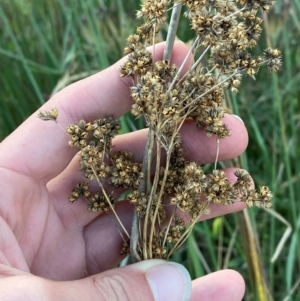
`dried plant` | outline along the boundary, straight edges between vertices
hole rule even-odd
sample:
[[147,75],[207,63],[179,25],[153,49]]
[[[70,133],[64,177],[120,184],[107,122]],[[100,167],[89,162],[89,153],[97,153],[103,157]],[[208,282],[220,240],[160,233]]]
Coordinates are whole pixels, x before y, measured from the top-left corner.
[[[71,137],[69,145],[80,149],[80,167],[87,181],[76,185],[68,199],[72,203],[80,198],[87,200],[87,209],[92,212],[112,212],[125,232],[122,254],[130,252],[133,261],[155,258],[168,259],[184,242],[201,216],[208,212],[211,204],[229,205],[237,200],[246,203],[248,207],[254,206],[270,208],[272,195],[267,186],[261,187],[259,191],[255,191],[251,183],[251,177],[245,170],[235,171],[236,183],[230,183],[223,170],[217,170],[218,150],[214,167],[210,175],[205,174],[201,165],[185,160],[180,135],[180,130],[185,120],[193,119],[198,127],[205,130],[207,135],[216,137],[216,143],[231,135],[230,129],[223,122],[224,112],[224,90],[230,89],[237,94],[243,76],[254,77],[261,65],[266,65],[271,72],[276,72],[281,66],[281,53],[276,49],[266,49],[262,56],[254,57],[250,50],[255,47],[260,36],[262,19],[257,16],[258,10],[267,13],[275,2],[270,0],[149,0],[143,2],[141,10],[137,12],[137,19],[144,19],[145,23],[138,27],[135,34],[128,36],[126,49],[127,60],[120,70],[121,77],[132,77],[131,95],[134,101],[132,111],[135,116],[144,118],[149,129],[143,164],[135,163],[132,153],[127,151],[113,152],[113,139],[120,128],[120,123],[112,117],[104,118],[89,122],[82,120],[68,127],[67,132]],[[178,67],[169,63],[182,7],[185,8],[184,16],[189,19],[196,37],[182,65]],[[109,191],[122,187],[128,190],[127,199],[134,205],[135,211],[130,236],[115,212],[115,204],[119,201],[107,190],[108,185],[112,187]],[[163,61],[154,61],[156,35],[168,21],[168,13],[172,9]],[[57,120],[57,109],[50,112],[41,112],[39,117],[44,120]],[[89,181],[95,179],[99,185],[99,192],[92,194],[89,190]],[[189,56],[195,57],[192,65],[186,66]],[[189,70],[185,74],[181,74],[184,67]]]

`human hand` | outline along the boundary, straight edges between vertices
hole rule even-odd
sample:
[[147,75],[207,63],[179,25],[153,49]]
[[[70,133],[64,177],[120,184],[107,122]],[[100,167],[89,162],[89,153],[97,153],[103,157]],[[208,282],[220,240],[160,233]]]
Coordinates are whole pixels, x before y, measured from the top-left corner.
[[[93,214],[87,211],[84,203],[79,201],[71,206],[67,200],[72,189],[82,178],[75,149],[68,146],[69,136],[58,128],[55,123],[40,121],[35,113],[14,132],[0,144],[0,299],[5,301],[12,300],[143,300],[215,300],[241,300],[244,292],[244,282],[239,274],[230,270],[214,273],[191,282],[186,270],[180,265],[159,260],[146,261],[117,269],[113,269],[122,258],[119,253],[122,243],[122,239],[109,214]],[[132,104],[129,94],[130,79],[120,79],[118,70],[121,63],[119,62],[104,71],[71,85],[55,95],[40,109],[48,111],[54,107],[59,108],[59,123],[65,128],[72,123],[76,123],[81,119],[90,120],[111,115],[119,117],[129,110]],[[188,122],[181,128],[186,159],[206,163],[215,161],[216,145],[215,140],[207,138],[205,131],[199,131],[193,122]],[[226,160],[237,156],[243,152],[247,144],[247,132],[242,122],[233,116],[227,115],[224,121],[232,131],[232,136],[221,141],[219,160]],[[136,160],[141,161],[147,134],[145,129],[136,132],[116,137],[113,142],[116,150],[128,150],[133,152]],[[125,201],[117,204],[116,209],[125,226],[130,229],[133,212],[131,205]],[[209,218],[243,209],[244,205],[240,203],[225,207],[213,205]],[[176,44],[171,62],[179,64],[185,56],[188,50],[181,42]],[[162,59],[163,44],[159,44],[156,49],[156,59]],[[229,179],[234,180],[233,169],[225,170]],[[156,293],[162,297],[153,298]]]

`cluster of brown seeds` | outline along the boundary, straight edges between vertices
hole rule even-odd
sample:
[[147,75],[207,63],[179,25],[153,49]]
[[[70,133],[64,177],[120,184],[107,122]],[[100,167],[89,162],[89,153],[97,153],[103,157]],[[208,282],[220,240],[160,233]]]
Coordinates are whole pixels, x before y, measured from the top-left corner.
[[[224,90],[230,89],[237,94],[243,75],[254,77],[262,65],[266,65],[270,72],[277,72],[281,65],[281,55],[279,50],[267,48],[261,56],[254,56],[250,51],[256,45],[262,31],[261,27],[262,19],[257,16],[258,9],[268,12],[275,3],[270,0],[146,0],[137,14],[137,18],[145,18],[145,23],[138,27],[135,34],[128,36],[126,49],[127,60],[120,69],[120,75],[131,77],[133,82],[130,92],[134,102],[132,111],[135,116],[144,118],[149,128],[148,137],[143,164],[135,162],[133,154],[127,151],[113,152],[112,140],[120,128],[120,122],[111,117],[99,119],[92,122],[81,121],[68,127],[67,132],[70,136],[69,146],[80,148],[79,158],[81,170],[86,179],[98,183],[99,190],[91,194],[88,182],[77,183],[68,200],[72,203],[81,198],[86,200],[88,210],[94,212],[112,212],[117,201],[111,192],[119,188],[125,188],[129,191],[126,197],[135,209],[130,241],[124,241],[121,254],[130,252],[134,260],[157,258],[169,258],[182,244],[201,215],[207,213],[211,204],[230,205],[239,200],[249,206],[271,208],[272,194],[265,185],[257,192],[253,187],[250,175],[244,170],[235,171],[236,182],[230,183],[224,171],[215,168],[209,175],[205,174],[201,166],[185,159],[179,131],[186,119],[193,120],[198,127],[204,129],[208,137],[215,136],[217,141],[231,135],[230,130],[223,121],[224,113]],[[168,10],[173,4],[173,12],[185,7],[184,16],[188,18],[195,33],[195,40],[192,44],[189,55],[194,55],[194,62],[187,66],[188,72],[182,75],[182,66],[178,67],[170,63],[170,55],[166,54],[162,60],[155,61],[152,55],[151,49],[155,51],[155,36],[168,20]],[[44,120],[57,120],[58,111],[54,109],[49,112],[40,112],[39,117]],[[169,30],[170,37],[174,34],[173,18],[170,23]],[[188,219],[191,226],[184,225]]]
[[141,165],[132,161],[133,155],[129,152],[112,153],[112,139],[118,132],[120,128],[120,124],[118,120],[111,117],[98,119],[88,123],[82,120],[75,124],[69,125],[67,132],[71,137],[68,145],[80,148],[79,157],[81,169],[85,177],[90,180],[97,179],[100,189],[96,193],[92,194],[89,189],[89,184],[86,182],[78,183],[72,191],[69,200],[72,203],[80,198],[87,200],[87,210],[94,212],[108,212],[114,207],[116,200],[112,194],[106,192],[103,185],[105,183],[109,183],[115,188],[123,187],[130,188],[136,188],[139,182],[141,175]]

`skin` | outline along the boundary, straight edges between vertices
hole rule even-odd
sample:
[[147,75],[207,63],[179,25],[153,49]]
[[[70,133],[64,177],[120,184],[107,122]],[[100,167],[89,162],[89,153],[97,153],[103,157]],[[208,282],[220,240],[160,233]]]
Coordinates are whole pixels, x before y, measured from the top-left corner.
[[[144,272],[131,266],[118,269],[113,269],[122,258],[119,254],[122,239],[109,214],[93,214],[87,211],[85,202],[79,201],[72,205],[67,200],[70,193],[76,182],[83,180],[78,168],[77,150],[68,146],[69,136],[65,133],[53,122],[44,122],[37,118],[37,111],[0,144],[0,300],[125,300],[118,297],[112,298],[109,291],[104,288],[105,279],[120,277],[122,283],[141,283],[135,287],[122,285],[122,289],[129,295],[135,296],[137,287],[144,300],[155,300],[145,280]],[[90,77],[69,86],[52,97],[41,109],[47,111],[56,106],[59,111],[59,123],[65,128],[72,123],[76,123],[81,119],[90,120],[111,115],[118,117],[130,110],[132,103],[129,94],[130,79],[121,79],[118,70],[124,59],[107,69]],[[193,281],[191,300],[241,300],[245,290],[243,278],[236,271],[226,270],[217,272]],[[214,162],[216,151],[215,139],[206,137],[205,133],[197,129],[193,122],[187,122],[182,129],[184,150],[186,158],[200,163]],[[248,142],[247,132],[242,122],[233,116],[227,115],[224,121],[232,131],[232,136],[221,141],[219,159],[224,160],[236,157],[244,151]],[[113,142],[117,150],[131,150],[138,161],[142,160],[147,131],[143,130],[117,137]],[[244,205],[238,202],[233,205],[225,207],[216,205],[211,207],[211,214],[204,218],[210,218],[244,209]],[[129,230],[133,212],[130,204],[125,201],[117,205],[117,212]],[[183,43],[177,41],[171,61],[178,65],[184,58],[188,50]],[[155,53],[156,58],[161,60],[164,44],[158,44]],[[235,179],[232,168],[225,171],[231,182]],[[115,290],[115,286],[111,284],[111,289]]]

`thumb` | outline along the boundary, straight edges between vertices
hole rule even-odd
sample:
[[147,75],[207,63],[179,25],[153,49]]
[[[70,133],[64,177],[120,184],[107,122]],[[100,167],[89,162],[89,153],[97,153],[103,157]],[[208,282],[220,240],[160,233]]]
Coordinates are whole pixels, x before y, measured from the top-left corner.
[[189,301],[192,289],[191,280],[189,274],[185,268],[179,264],[168,262],[161,260],[148,260],[124,267],[111,270],[80,280],[68,282],[60,282],[60,287],[55,294],[56,298],[51,300],[81,301],[83,300],[112,301],[164,301],[168,300],[177,301]]

